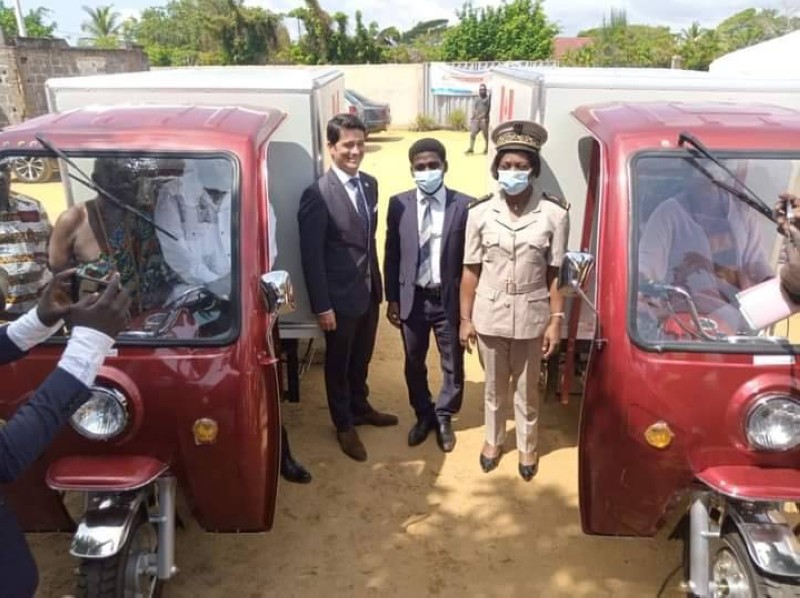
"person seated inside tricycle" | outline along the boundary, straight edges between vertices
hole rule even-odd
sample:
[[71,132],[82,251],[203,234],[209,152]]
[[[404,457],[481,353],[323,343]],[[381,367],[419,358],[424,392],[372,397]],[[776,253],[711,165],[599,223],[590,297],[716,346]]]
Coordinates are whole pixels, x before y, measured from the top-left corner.
[[[776,276],[780,243],[775,226],[748,204],[718,184],[738,185],[730,175],[706,160],[661,157],[641,158],[635,166],[634,202],[645,195],[658,200],[650,215],[638,204],[635,210],[641,220],[634,227],[639,232],[637,263],[638,269],[637,330],[643,340],[654,341],[678,340],[683,341],[721,339],[736,336],[755,336],[758,332],[750,328],[739,310],[737,295],[742,291]],[[751,185],[757,186],[759,195],[775,197],[774,181],[783,177],[788,160],[736,160],[738,169]],[[655,185],[670,191],[660,198],[651,193]],[[697,320],[703,329],[697,330]]]
[[[131,296],[131,322],[125,336],[186,339],[225,336],[231,331],[230,280],[231,265],[230,234],[231,178],[232,164],[226,159],[157,158],[131,155],[95,158],[91,178],[98,189],[88,194],[82,183],[71,181],[72,205],[56,221],[49,248],[50,267],[55,272],[77,266],[75,293],[79,295],[101,290],[114,272],[119,272],[123,286]],[[213,174],[200,178],[207,168],[213,169]],[[208,177],[215,178],[216,185],[205,184]]]

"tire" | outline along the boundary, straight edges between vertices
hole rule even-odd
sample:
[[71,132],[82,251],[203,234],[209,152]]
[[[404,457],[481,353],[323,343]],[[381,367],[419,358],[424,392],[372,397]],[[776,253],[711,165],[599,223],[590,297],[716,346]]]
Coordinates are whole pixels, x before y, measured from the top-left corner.
[[14,174],[19,182],[26,183],[41,183],[49,181],[52,178],[54,171],[53,163],[50,159],[36,156],[14,159],[13,166]]
[[[779,577],[764,573],[755,567],[739,532],[734,527],[723,533],[722,538],[712,543],[710,580],[723,586],[722,591],[718,590],[713,597],[731,596],[733,598],[745,597],[750,598],[800,598],[800,580]],[[688,564],[688,550],[684,562]],[[695,598],[695,594],[689,593],[689,598]]]
[[[148,519],[145,511],[140,509],[133,522],[129,536],[121,549],[115,556],[104,559],[83,559],[79,567],[76,597],[81,598],[161,598],[164,583],[159,580],[145,579],[141,576],[137,577],[134,572],[139,555],[149,547],[154,551],[157,546],[157,532]],[[137,587],[137,582],[145,586],[144,591]]]

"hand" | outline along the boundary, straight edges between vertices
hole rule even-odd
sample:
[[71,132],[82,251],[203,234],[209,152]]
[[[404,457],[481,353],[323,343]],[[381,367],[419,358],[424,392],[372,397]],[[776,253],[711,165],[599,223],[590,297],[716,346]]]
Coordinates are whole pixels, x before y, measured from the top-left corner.
[[335,312],[332,310],[329,311],[318,315],[317,314],[318,324],[321,329],[326,332],[331,332],[336,330],[337,326]]
[[460,325],[459,334],[460,345],[469,353],[472,354],[472,347],[477,341],[477,334],[471,320],[462,320]]
[[71,288],[72,282],[76,269],[72,268],[55,274],[44,288],[38,302],[37,309],[37,315],[42,324],[48,327],[52,327],[67,316],[72,305],[71,296]]
[[81,326],[94,329],[113,338],[126,328],[128,317],[128,311],[130,303],[130,297],[126,291],[121,288],[119,274],[115,273],[112,277],[111,282],[102,294],[94,293],[83,298],[77,303],[71,306],[66,319],[74,326]]
[[388,304],[386,317],[391,324],[395,327],[399,329],[401,328],[400,312],[399,303],[395,302],[389,302]]
[[679,265],[674,268],[674,280],[681,286],[686,286],[688,277],[692,274],[702,271],[710,273],[714,272],[714,264],[709,260],[703,256],[695,252],[690,252],[685,255],[683,260]]
[[558,317],[551,320],[544,334],[543,341],[543,358],[547,359],[553,355],[557,350],[559,346],[561,338],[561,321]]
[[800,222],[800,198],[792,194],[784,193],[779,196],[779,201],[776,205],[774,211],[778,226],[780,232],[787,236],[795,247],[800,247],[800,230],[796,223]]

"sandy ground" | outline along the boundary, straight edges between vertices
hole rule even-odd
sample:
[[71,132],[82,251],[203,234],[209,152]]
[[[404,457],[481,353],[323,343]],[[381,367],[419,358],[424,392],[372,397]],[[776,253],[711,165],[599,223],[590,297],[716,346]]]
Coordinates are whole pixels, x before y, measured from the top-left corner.
[[[309,487],[282,483],[275,527],[269,534],[240,536],[204,534],[192,521],[178,536],[178,574],[164,593],[171,597],[439,596],[443,597],[598,596],[653,597],[680,560],[680,546],[664,539],[649,540],[594,538],[581,534],[577,487],[577,435],[579,396],[568,407],[552,402],[542,405],[540,474],[528,485],[518,476],[513,434],[509,434],[506,453],[498,469],[487,475],[479,469],[478,456],[483,438],[482,373],[475,355],[468,358],[466,398],[455,424],[459,444],[448,456],[438,450],[433,435],[422,447],[408,448],[405,437],[413,421],[402,376],[402,349],[398,333],[383,321],[370,374],[371,400],[376,407],[400,415],[398,428],[360,430],[369,454],[368,463],[356,463],[339,452],[326,408],[321,367],[312,367],[302,380],[302,403],[283,406],[295,454],[312,472],[315,480]],[[393,132],[372,139],[363,168],[380,178],[383,219],[388,196],[411,186],[406,153],[410,142],[421,135]],[[40,597],[61,596],[72,591],[74,561],[68,555],[69,537],[47,534],[29,536],[41,570]],[[449,186],[477,195],[486,192],[485,157],[464,157],[467,134],[436,132],[450,152]],[[432,389],[439,388],[437,354],[430,357]],[[663,596],[679,596],[676,577]]]

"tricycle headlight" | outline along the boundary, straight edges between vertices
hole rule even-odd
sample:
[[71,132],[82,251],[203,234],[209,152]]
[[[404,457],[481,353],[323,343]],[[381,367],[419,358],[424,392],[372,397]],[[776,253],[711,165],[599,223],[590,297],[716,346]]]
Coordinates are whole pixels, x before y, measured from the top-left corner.
[[786,451],[800,446],[800,402],[785,395],[775,395],[761,398],[749,412],[746,422],[746,432],[749,443],[754,448],[769,451]]
[[72,426],[80,435],[93,440],[109,440],[121,434],[126,428],[128,421],[127,401],[122,393],[115,389],[96,386],[91,389],[91,396],[72,416],[70,420]]

